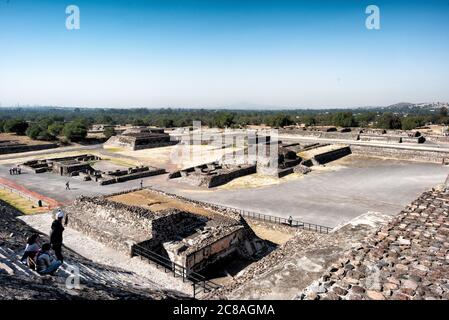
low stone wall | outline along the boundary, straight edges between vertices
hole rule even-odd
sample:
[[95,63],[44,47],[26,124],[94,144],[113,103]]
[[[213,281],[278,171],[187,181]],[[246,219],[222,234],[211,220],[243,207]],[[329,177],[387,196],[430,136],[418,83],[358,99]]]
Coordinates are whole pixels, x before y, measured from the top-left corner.
[[[169,179],[178,178],[182,178],[182,180],[190,184],[198,186],[203,186],[208,188],[212,188],[221,185],[225,184],[239,177],[242,177],[251,174],[256,173],[257,169],[256,165],[232,166],[227,168],[214,170],[213,167],[219,164],[209,163],[204,165],[188,168],[183,170],[177,171],[170,173],[168,177]],[[208,174],[202,172],[203,169],[206,169],[210,166],[212,166],[212,171]]]
[[126,253],[130,253],[132,244],[150,239],[152,236],[152,221],[160,215],[141,207],[127,205],[110,201],[102,197],[80,197],[69,205],[64,207],[63,211],[67,213],[70,226],[79,231],[94,238],[103,243]]
[[101,179],[99,180],[99,184],[102,185],[106,185],[123,182],[131,180],[139,179],[151,176],[158,175],[166,173],[165,169],[156,168],[152,170],[143,171],[125,175],[120,176],[111,178]]
[[398,136],[388,135],[384,135],[366,134],[360,134],[360,141],[375,142],[395,143],[401,143],[402,141],[402,137]]
[[373,146],[351,145],[350,147],[353,154],[357,155],[373,157],[377,157],[394,159],[412,161],[428,162],[437,163],[441,164],[444,158],[449,158],[449,152],[439,151],[431,151],[411,149],[397,148],[393,147],[377,146]]
[[291,134],[306,137],[312,137],[330,139],[334,139],[355,140],[359,140],[359,134],[356,132],[338,132],[336,131],[332,132],[314,131],[310,131],[298,129],[279,129],[279,134]]
[[187,269],[194,271],[200,271],[209,265],[237,251],[240,243],[244,241],[245,235],[243,228],[241,229],[231,230],[228,235],[224,236],[219,239],[190,253],[185,257],[186,261],[185,265]]
[[247,166],[233,170],[228,173],[221,174],[214,176],[211,178],[207,187],[210,188],[225,184],[239,177],[242,177],[247,175],[256,173],[257,169],[256,170],[256,165],[250,165],[252,166]]
[[5,154],[17,153],[35,151],[43,150],[48,149],[57,148],[58,144],[54,143],[51,143],[47,144],[27,145],[8,146],[6,147],[0,147],[0,155]]
[[329,162],[334,161],[350,154],[351,154],[351,148],[348,146],[330,151],[324,153],[318,154],[314,156],[312,161],[317,163],[321,165]]
[[449,136],[435,135],[426,135],[426,139],[427,141],[443,143],[449,143]]

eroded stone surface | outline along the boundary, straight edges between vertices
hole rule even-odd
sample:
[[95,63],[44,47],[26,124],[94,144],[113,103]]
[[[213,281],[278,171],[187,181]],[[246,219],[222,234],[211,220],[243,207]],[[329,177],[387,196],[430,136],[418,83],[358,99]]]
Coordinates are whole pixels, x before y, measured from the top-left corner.
[[[315,285],[311,285],[297,297],[301,299],[324,298],[324,295],[316,290],[316,286],[326,285],[331,281],[348,283],[348,289],[344,291],[340,290],[332,291],[342,299],[373,299],[378,300],[389,299],[402,300],[417,299],[449,299],[449,265],[448,253],[449,247],[447,241],[449,220],[448,216],[449,200],[449,190],[434,189],[424,193],[403,210],[400,214],[362,241],[362,246],[354,250],[347,251],[339,264],[328,269],[326,274],[321,277]],[[358,272],[358,277],[353,277],[352,270]]]

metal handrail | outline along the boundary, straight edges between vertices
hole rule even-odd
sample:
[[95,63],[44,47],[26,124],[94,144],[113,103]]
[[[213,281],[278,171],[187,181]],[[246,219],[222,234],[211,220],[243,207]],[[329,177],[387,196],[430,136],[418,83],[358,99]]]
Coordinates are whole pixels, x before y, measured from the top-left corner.
[[131,251],[132,255],[136,255],[141,256],[162,266],[167,270],[170,270],[175,278],[178,275],[182,277],[184,282],[186,280],[192,282],[193,293],[193,297],[196,298],[197,294],[199,293],[198,289],[201,290],[202,289],[204,293],[213,291],[221,287],[220,285],[212,281],[208,280],[200,274],[188,269],[181,265],[176,263],[165,257],[146,248],[136,244],[134,244]]
[[305,230],[314,231],[321,233],[325,233],[328,234],[333,228],[321,225],[299,221],[300,220],[291,219],[269,215],[264,214],[245,210],[219,205],[214,205],[214,206],[222,208],[223,210],[230,209],[235,211],[239,213],[243,216],[263,221],[285,225],[297,228],[301,228]]

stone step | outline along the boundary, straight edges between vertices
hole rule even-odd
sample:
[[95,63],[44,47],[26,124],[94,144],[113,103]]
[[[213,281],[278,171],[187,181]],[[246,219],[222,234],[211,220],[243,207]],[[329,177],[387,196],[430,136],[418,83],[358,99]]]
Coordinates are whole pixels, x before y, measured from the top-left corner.
[[[57,271],[56,276],[61,279],[65,279],[72,274],[73,267],[79,268],[81,280],[88,283],[100,283],[105,285],[122,287],[125,286],[140,287],[144,286],[154,289],[154,283],[142,283],[142,277],[131,272],[112,268],[111,269],[103,268],[99,270],[94,267],[82,263],[74,264],[70,261],[64,261],[62,265]],[[39,277],[42,276],[35,271],[28,268],[28,266],[22,264],[20,261],[21,256],[9,248],[0,247],[0,268],[3,263],[5,269],[9,274],[11,271],[15,274],[13,275],[31,277]]]

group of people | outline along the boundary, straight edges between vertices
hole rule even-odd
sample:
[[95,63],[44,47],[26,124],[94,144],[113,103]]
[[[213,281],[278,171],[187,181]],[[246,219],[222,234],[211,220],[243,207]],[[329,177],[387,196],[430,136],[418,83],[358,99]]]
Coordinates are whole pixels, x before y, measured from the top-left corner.
[[9,171],[10,175],[15,175],[19,174],[20,176],[21,172],[21,169],[19,165],[17,165],[17,166],[10,169]]
[[[33,234],[28,238],[24,253],[21,259],[22,263],[26,263],[30,268],[42,275],[54,275],[63,262],[62,248],[64,227],[63,224],[67,225],[67,217],[59,208],[51,227],[50,242],[44,243],[40,248],[38,242],[39,238],[39,234]],[[51,252],[53,249],[54,255]],[[63,223],[64,218],[65,218],[65,222]]]

